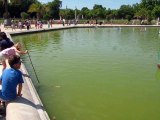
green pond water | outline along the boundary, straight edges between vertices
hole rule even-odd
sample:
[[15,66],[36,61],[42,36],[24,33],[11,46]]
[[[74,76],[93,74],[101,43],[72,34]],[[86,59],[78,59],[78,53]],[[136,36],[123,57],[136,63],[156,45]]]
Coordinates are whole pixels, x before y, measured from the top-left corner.
[[28,35],[14,36],[13,39],[22,43],[23,49],[27,48],[28,50],[40,83],[38,84],[30,61],[28,55],[24,55],[22,58],[27,68],[38,91],[40,97],[51,119],[62,120],[160,120],[160,71],[157,67],[157,63],[160,62],[160,34],[158,34],[159,28],[147,28],[146,32],[141,32],[139,28],[123,28],[119,30],[116,28],[81,28],[79,29],[75,28],[73,29],[63,30],[41,33],[37,33]]

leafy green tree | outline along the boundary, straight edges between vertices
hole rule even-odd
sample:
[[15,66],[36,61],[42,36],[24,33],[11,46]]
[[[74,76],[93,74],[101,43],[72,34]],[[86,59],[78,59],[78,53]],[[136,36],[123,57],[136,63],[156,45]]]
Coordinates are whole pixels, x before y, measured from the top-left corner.
[[152,12],[152,16],[156,19],[156,18],[160,17],[160,6],[155,6]]
[[136,17],[140,19],[146,19],[148,14],[147,9],[146,8],[142,8],[142,10],[141,8],[139,12],[138,10],[135,14],[135,18]]
[[10,16],[10,14],[8,10],[9,1],[11,5],[12,4],[16,4],[14,3],[19,4],[21,4],[22,0],[0,0],[1,1],[3,2],[4,8],[5,9],[4,12],[4,17],[8,19]]
[[60,9],[62,5],[62,2],[59,0],[55,0],[53,1],[48,3],[49,9],[50,9],[49,14],[55,19],[59,19],[59,15]]
[[3,13],[3,3],[4,2],[0,1],[0,17],[2,17]]
[[7,19],[11,16],[10,15],[8,11],[8,0],[2,0],[3,2],[4,7],[5,11],[4,9],[5,12],[3,16],[5,16],[3,17]]
[[126,15],[126,19],[129,21],[127,22],[131,21],[132,17],[131,15]]
[[105,14],[106,8],[101,5],[99,5],[95,4],[92,11],[94,19],[95,18],[105,18]]
[[118,19],[118,10],[113,10],[111,11],[112,19]]
[[153,8],[154,8],[156,4],[156,0],[141,0],[141,3],[142,7],[146,8],[148,10],[153,10]]
[[94,14],[93,9],[89,11],[88,16],[89,19],[93,19],[94,18]]
[[152,15],[152,11],[150,10],[148,10],[148,14],[147,19],[149,24],[151,24],[151,22],[153,19]]
[[112,10],[109,8],[110,9],[106,10],[106,16],[105,14],[107,21],[110,21],[112,18],[113,17]]
[[43,4],[44,14],[43,15],[43,19],[48,20],[52,18],[50,14],[49,13],[50,9],[48,4]]
[[4,14],[9,13],[10,13],[11,17],[20,17],[20,14],[22,11],[27,12],[27,11],[29,7],[32,3],[36,3],[38,1],[36,0],[0,0],[0,13],[6,13]]
[[129,15],[132,19],[134,15],[134,10],[132,6],[128,5],[122,5],[118,11],[118,14],[119,18],[123,18],[127,19],[127,18]]
[[[132,6],[128,5],[122,5],[119,9],[113,10],[110,9],[106,10],[106,8],[101,5],[99,5],[95,4],[92,9],[88,9],[87,7],[84,7],[80,10],[76,10],[77,16],[79,18],[81,18],[82,15],[84,19],[105,19],[105,18],[109,21],[112,19],[119,19],[123,18],[128,20],[129,21],[132,19],[136,18],[143,19],[147,19],[149,24],[153,18],[156,19],[159,17],[160,17],[160,0],[141,0],[141,2],[139,3],[133,4]],[[55,19],[59,19],[59,16],[61,16],[66,19],[74,19],[75,17],[75,9],[67,9],[69,8],[64,9],[60,9],[62,5],[62,1],[58,0],[52,0],[52,2],[49,2],[45,4],[42,4],[36,0],[0,0],[0,17],[2,17],[4,13],[4,17],[8,19],[10,14],[11,16],[12,17],[17,17],[17,18],[21,17],[21,13],[22,11],[26,13],[28,12],[31,17],[37,16],[37,18],[49,19],[53,18]]]
[[48,20],[52,17],[48,14],[46,12],[43,16],[44,21],[45,20]]
[[29,16],[29,14],[25,12],[21,12],[21,18],[23,19],[27,19]]
[[81,10],[81,15],[83,15],[83,18],[86,19],[91,19],[92,18],[94,13],[92,13],[94,12],[86,7],[83,7]]
[[81,10],[81,16],[82,14],[84,19],[89,19],[89,16],[88,15],[90,11],[87,7],[83,7]]
[[28,12],[31,13],[36,13],[37,19],[38,19],[42,18],[45,11],[44,12],[44,8],[42,4],[40,3],[35,3],[37,4],[33,3],[34,4],[30,5]]
[[[22,4],[16,5],[14,5],[18,7],[19,8],[15,10],[19,12],[19,13],[16,14],[18,15],[23,11],[27,13],[29,8],[31,4],[36,3],[34,4],[39,3],[37,0],[24,0],[20,3]],[[29,15],[33,17],[34,15],[35,17],[35,13]],[[10,9],[10,11],[11,11],[11,10]],[[18,16],[17,15],[17,17],[18,17]]]
[[75,11],[71,9],[66,9],[66,13],[65,11],[66,17],[64,18],[69,19],[74,19],[75,17]]
[[66,10],[62,9],[61,11],[60,9],[59,15],[63,18],[67,17],[66,16],[66,12],[65,14]]

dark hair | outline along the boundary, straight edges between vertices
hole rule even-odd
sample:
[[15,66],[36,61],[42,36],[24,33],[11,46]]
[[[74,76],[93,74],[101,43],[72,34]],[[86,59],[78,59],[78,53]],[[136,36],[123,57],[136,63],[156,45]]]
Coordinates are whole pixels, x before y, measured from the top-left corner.
[[0,32],[0,36],[4,39],[7,39],[7,36],[5,32]]
[[16,64],[20,62],[20,56],[16,55],[14,55],[14,56],[8,59],[8,62],[11,68],[13,68],[15,64]]

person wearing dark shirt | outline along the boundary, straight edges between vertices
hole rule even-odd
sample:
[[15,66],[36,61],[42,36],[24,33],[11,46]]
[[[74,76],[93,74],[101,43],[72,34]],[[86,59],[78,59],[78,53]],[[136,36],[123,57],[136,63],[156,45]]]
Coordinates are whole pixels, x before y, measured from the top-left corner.
[[0,32],[0,51],[4,50],[4,49],[12,47],[14,44],[7,36],[5,32]]

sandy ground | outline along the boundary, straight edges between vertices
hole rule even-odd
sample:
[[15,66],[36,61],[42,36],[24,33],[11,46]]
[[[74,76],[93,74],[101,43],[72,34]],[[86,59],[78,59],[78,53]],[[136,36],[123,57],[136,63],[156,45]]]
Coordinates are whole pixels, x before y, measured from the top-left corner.
[[[105,24],[101,25],[97,25],[98,26],[114,27],[160,27],[160,25],[128,25],[122,24],[124,25],[114,24]],[[10,27],[5,28],[3,27],[5,26],[0,24],[0,30],[3,32],[10,32],[8,33],[14,32],[12,33],[17,32],[23,31],[22,32],[28,31],[26,28],[20,29],[19,28],[13,29]],[[66,23],[64,27],[62,24],[53,24],[52,27],[53,29],[56,28],[68,27],[68,26]],[[82,27],[85,26],[83,27],[90,26],[96,26],[96,25],[82,24],[77,24],[76,26],[80,26]],[[32,31],[37,30],[39,30],[32,24],[30,28],[30,30],[34,30]],[[43,24],[43,28],[40,29],[48,29],[48,25],[47,24]],[[71,26],[75,26],[76,25],[71,24],[73,25],[69,25]]]
[[[4,25],[0,25],[0,28],[2,32],[13,32],[17,31],[15,32],[23,31],[21,32],[26,31],[28,31],[26,28],[20,29],[19,28],[13,29],[10,27],[8,27],[4,28]],[[57,28],[62,27],[62,24],[55,24],[51,27],[53,28]],[[37,30],[34,25],[31,25],[30,30]],[[48,28],[48,26],[49,25],[45,24],[43,25],[43,29]]]

